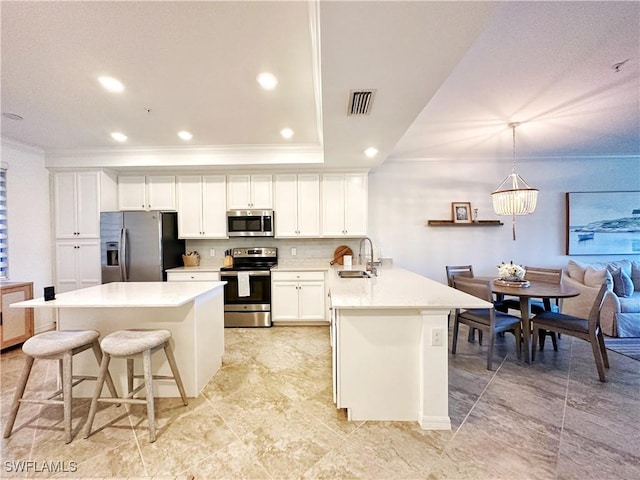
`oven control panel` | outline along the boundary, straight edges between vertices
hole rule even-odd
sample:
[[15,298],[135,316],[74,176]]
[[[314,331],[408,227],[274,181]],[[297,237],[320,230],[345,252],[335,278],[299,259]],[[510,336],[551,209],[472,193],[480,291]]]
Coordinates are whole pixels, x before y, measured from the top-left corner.
[[260,257],[277,257],[277,248],[273,247],[256,247],[252,248],[235,248],[231,251],[234,258],[240,258],[247,257],[251,258]]

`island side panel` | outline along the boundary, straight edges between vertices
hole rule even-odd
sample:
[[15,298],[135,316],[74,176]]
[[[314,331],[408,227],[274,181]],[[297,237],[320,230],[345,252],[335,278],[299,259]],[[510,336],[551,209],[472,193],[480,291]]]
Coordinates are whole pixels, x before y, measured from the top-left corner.
[[337,329],[337,407],[347,408],[349,420],[410,421],[418,421],[421,402],[419,378],[421,373],[419,348],[422,328],[422,318],[419,312],[407,310],[384,310],[340,309],[337,313],[336,323]]
[[[195,300],[178,307],[132,308],[60,308],[58,318],[58,329],[95,329],[101,333],[101,338],[118,330],[135,328],[154,329],[166,329],[171,331],[174,353],[187,396],[196,397],[199,392],[196,380],[198,350],[195,340]],[[98,369],[92,351],[86,351],[74,357],[74,372],[86,375],[96,375]],[[111,359],[110,370],[119,393],[126,392],[126,361],[122,359]],[[161,397],[178,397],[179,393],[173,381],[159,380],[154,384],[154,395]],[[163,352],[155,352],[152,359],[153,373],[159,375],[171,375],[170,369]],[[83,382],[74,388],[74,397],[91,397],[93,392],[93,382]],[[141,361],[136,363],[136,374],[142,373]]]
[[449,310],[430,310],[421,312],[422,318],[422,326],[420,338],[420,381],[420,406],[418,420],[421,428],[429,430],[451,430],[448,403],[448,324]]
[[198,296],[195,300],[194,309],[195,313],[194,324],[195,324],[193,341],[195,346],[194,355],[196,389],[198,394],[217,372],[221,366],[224,353],[224,306],[223,289],[219,288]]

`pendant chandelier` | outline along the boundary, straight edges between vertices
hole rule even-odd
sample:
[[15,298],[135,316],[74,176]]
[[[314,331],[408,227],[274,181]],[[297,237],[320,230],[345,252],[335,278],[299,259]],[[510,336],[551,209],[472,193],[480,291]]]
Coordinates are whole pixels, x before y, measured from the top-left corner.
[[515,122],[508,125],[512,129],[513,143],[513,157],[511,174],[504,179],[504,180],[491,195],[493,200],[493,205],[495,213],[499,215],[508,215],[512,216],[512,226],[513,240],[516,240],[515,215],[525,215],[533,213],[536,206],[538,190],[529,186],[515,171],[516,163],[516,135],[515,131],[519,123]]

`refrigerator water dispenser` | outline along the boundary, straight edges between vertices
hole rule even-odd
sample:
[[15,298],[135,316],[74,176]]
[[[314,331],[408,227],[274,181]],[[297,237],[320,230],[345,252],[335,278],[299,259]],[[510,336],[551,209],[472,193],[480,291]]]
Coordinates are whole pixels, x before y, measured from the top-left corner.
[[119,266],[119,246],[118,242],[106,242],[106,262],[107,266]]

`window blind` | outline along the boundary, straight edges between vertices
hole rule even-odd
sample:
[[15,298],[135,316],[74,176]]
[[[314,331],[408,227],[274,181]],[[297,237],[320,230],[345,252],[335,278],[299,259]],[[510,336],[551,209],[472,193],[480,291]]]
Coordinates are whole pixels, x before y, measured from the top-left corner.
[[6,164],[2,163],[0,166],[0,279],[8,279],[8,243],[7,220],[7,185]]

